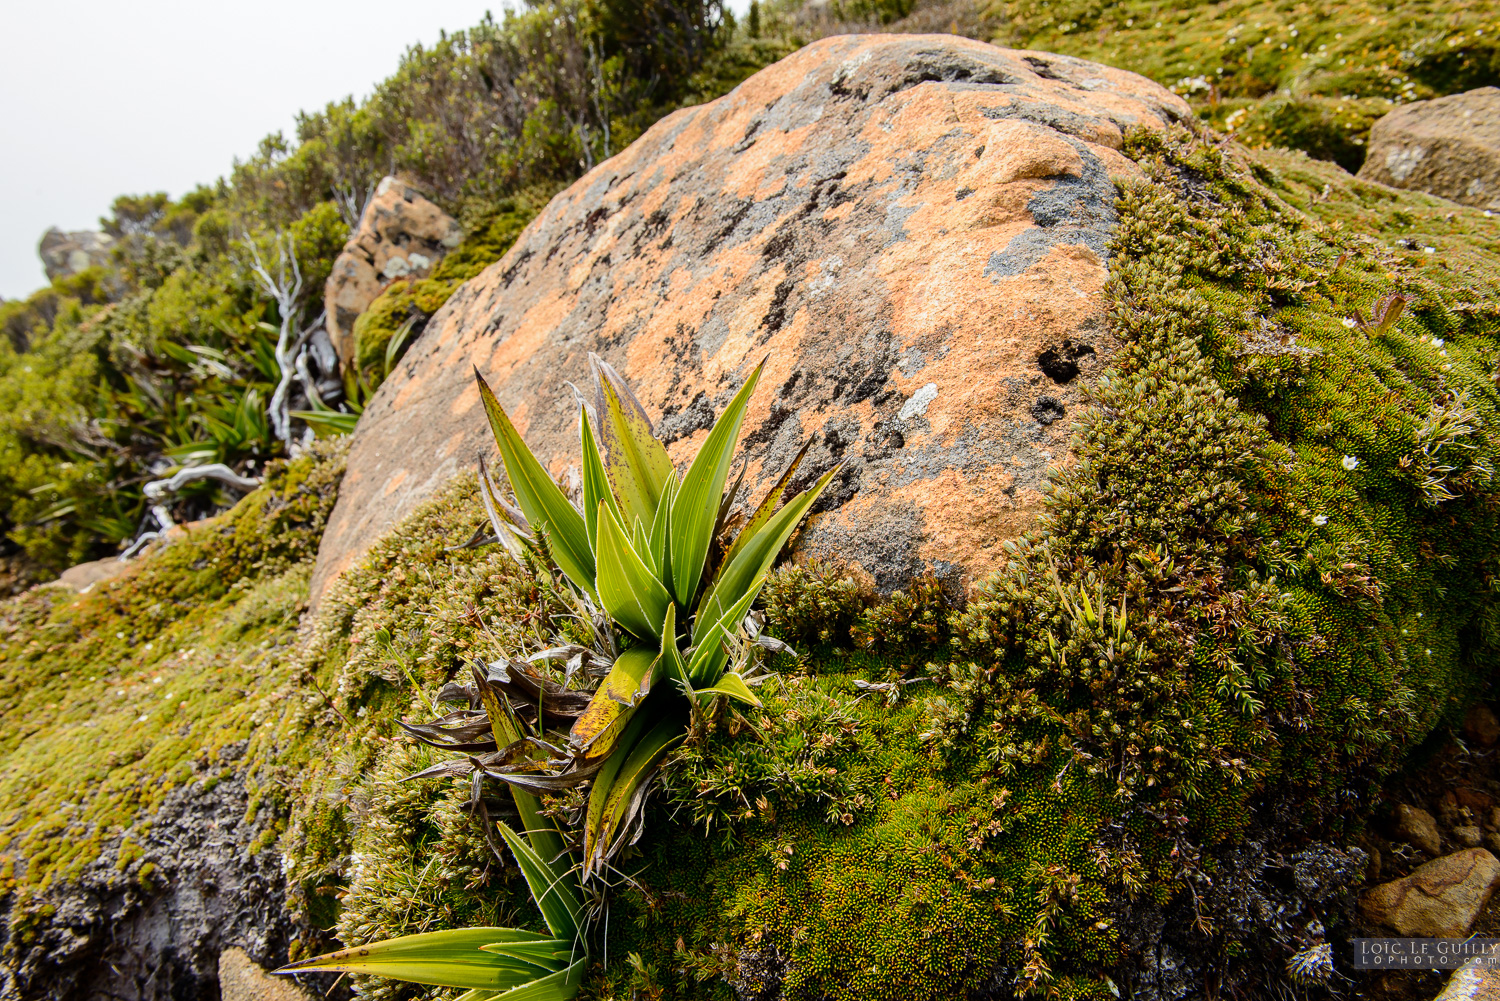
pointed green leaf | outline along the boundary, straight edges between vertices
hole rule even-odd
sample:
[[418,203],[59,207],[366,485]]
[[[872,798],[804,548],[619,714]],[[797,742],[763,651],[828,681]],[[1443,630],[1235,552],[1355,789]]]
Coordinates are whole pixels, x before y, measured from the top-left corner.
[[624,628],[639,638],[653,642],[657,640],[657,630],[671,598],[665,587],[656,578],[631,544],[623,527],[606,502],[599,505],[597,586],[599,599],[610,616]]
[[587,410],[580,406],[580,433],[581,437],[583,501],[585,524],[590,547],[597,553],[597,521],[599,504],[604,501],[619,516],[618,502],[610,488]]
[[765,496],[752,517],[743,527],[726,553],[720,567],[720,572],[732,563],[734,559],[747,543],[757,536],[768,523],[776,510],[779,500],[786,490],[812,443],[814,439],[809,437],[782,475]]
[[516,430],[486,382],[476,369],[475,373],[481,398],[497,445],[519,505],[533,529],[546,531],[553,555],[560,569],[579,587],[592,593],[595,574],[594,559],[583,517],[544,469]]
[[576,996],[582,983],[587,966],[587,958],[581,958],[565,969],[523,985],[500,996],[503,1001],[568,1001]]
[[287,965],[276,972],[286,974],[315,970],[384,976],[409,982],[439,986],[495,990],[506,990],[529,983],[538,972],[533,965],[480,950],[482,946],[502,941],[519,942],[544,940],[549,937],[516,929],[483,927],[441,931],[405,936],[337,951]]
[[688,676],[694,685],[714,685],[719,678],[730,655],[725,643],[737,631],[758,592],[758,588],[743,595],[739,601],[705,629],[695,625],[695,650],[687,669]]
[[486,989],[472,989],[458,996],[454,1001],[493,1001],[500,996],[502,992]]
[[659,676],[675,679],[683,683],[688,683],[687,669],[677,642],[676,615],[676,608],[674,604],[668,606],[662,632]]
[[608,754],[617,746],[634,710],[631,704],[635,695],[641,688],[643,680],[657,658],[656,652],[649,647],[637,646],[624,651],[612,666],[583,713],[578,717],[570,731],[570,742],[575,749],[582,752],[584,761],[596,760]]
[[[739,551],[735,558],[726,565],[715,584],[701,604],[698,613],[698,626],[704,626],[716,622],[725,608],[738,603],[744,595],[757,593],[771,567],[789,538],[840,468],[836,466],[823,475],[812,487],[796,496],[771,517],[766,523]],[[695,628],[694,643],[702,642]]]
[[675,473],[670,473],[660,497],[651,528],[649,540],[650,556],[653,571],[658,580],[670,582],[669,527],[670,514],[677,490],[677,482]]
[[696,696],[715,695],[724,695],[758,708],[763,704],[753,693],[740,675],[734,672],[726,672],[713,687],[709,688],[696,690]]
[[655,437],[651,423],[643,408],[623,378],[608,364],[591,353],[590,361],[595,380],[596,405],[601,421],[600,435],[605,466],[619,502],[624,522],[638,517],[649,525],[667,479],[673,473],[672,464],[664,446]]
[[503,822],[497,822],[502,834],[514,854],[546,924],[554,937],[571,941],[578,938],[583,905],[571,864],[571,858],[566,855],[550,864],[542,859],[528,842]]
[[[585,830],[584,875],[597,868],[610,851],[622,828],[636,794],[665,755],[686,737],[680,701],[642,733],[626,753],[616,752],[596,778],[590,797]],[[632,731],[637,721],[647,719],[643,712],[632,723]]]
[[727,476],[749,399],[764,368],[763,360],[752,372],[715,424],[684,477],[673,504],[670,520],[673,592],[684,607],[690,607],[696,594],[710,545]]

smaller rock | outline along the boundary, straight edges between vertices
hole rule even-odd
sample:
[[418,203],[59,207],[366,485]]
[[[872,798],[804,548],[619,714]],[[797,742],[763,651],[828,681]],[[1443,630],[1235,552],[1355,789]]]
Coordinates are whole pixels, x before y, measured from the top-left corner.
[[135,564],[112,557],[76,565],[65,570],[58,579],[41,586],[50,587],[62,587],[81,594],[89,592],[98,584],[112,579],[133,568]]
[[1393,929],[1400,935],[1418,937],[1465,937],[1500,882],[1500,860],[1485,849],[1468,849],[1426,863],[1402,879],[1380,885],[1367,892],[1360,900],[1361,914],[1368,923]]
[[1441,845],[1438,827],[1435,818],[1425,810],[1404,804],[1398,804],[1395,810],[1393,832],[1396,839],[1403,840],[1430,855],[1438,855],[1441,849]]
[[1405,105],[1383,116],[1371,129],[1367,157],[1358,174],[1361,179],[1422,191],[1478,208],[1500,209],[1500,87],[1483,87],[1469,92]]
[[1470,825],[1461,825],[1451,829],[1452,840],[1456,843],[1467,848],[1478,848],[1482,842],[1481,832],[1478,826]]
[[1487,705],[1480,703],[1472,707],[1466,715],[1463,726],[1464,735],[1470,742],[1489,747],[1500,741],[1500,719]]
[[1477,956],[1453,973],[1443,991],[1434,1001],[1500,1001],[1500,968]]
[[243,949],[234,946],[220,953],[218,967],[221,1001],[313,1001],[317,997],[288,978],[272,976],[253,961]]
[[402,278],[420,278],[463,239],[459,223],[427,198],[397,178],[389,176],[381,180],[353,232],[333,266],[325,288],[326,328],[341,364],[350,365],[355,357],[354,322],[390,282]]
[[1493,853],[1500,855],[1500,833],[1492,832],[1484,835],[1484,845]]
[[1437,803],[1437,817],[1443,827],[1450,828],[1474,823],[1474,813],[1460,801],[1455,790],[1449,789],[1444,792]]
[[91,267],[107,265],[110,261],[110,253],[115,240],[106,233],[90,231],[65,232],[53,226],[42,237],[38,249],[48,281],[79,273]]

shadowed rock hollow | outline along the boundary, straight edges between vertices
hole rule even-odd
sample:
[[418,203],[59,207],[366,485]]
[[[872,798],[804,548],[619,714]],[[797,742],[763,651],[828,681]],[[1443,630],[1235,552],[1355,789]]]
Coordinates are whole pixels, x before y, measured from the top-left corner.
[[1189,112],[1179,97],[1135,74],[1061,56],[1004,49],[951,36],[839,36],[819,41],[757,74],[720,100],[673,114],[555,198],[504,257],[452,297],[367,408],[356,433],[338,505],[322,542],[313,594],[435,489],[492,448],[471,373],[483,371],[531,445],[555,474],[578,460],[577,408],[567,383],[585,383],[588,352],[597,352],[627,375],[679,463],[691,458],[715,416],[758,361],[770,358],[744,427],[751,497],[758,497],[809,436],[815,440],[799,478],[809,480],[840,461],[844,467],[799,541],[799,552],[857,564],[887,591],[925,568],[954,580],[988,567],[998,546],[1032,522],[1048,467],[1068,461],[1068,425],[1080,402],[1079,379],[1101,369],[1111,352],[1101,296],[1115,211],[1112,177],[1138,172],[1116,149],[1130,126],[1160,128]]

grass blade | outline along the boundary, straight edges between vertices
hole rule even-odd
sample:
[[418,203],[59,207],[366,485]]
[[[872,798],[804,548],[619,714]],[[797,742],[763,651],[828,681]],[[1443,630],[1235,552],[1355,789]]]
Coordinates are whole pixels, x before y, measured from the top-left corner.
[[654,429],[642,406],[625,381],[611,366],[591,353],[590,362],[595,381],[596,404],[601,424],[600,431],[605,467],[627,523],[638,517],[645,525],[650,523],[668,478],[673,476],[673,467],[665,448],[654,436]]
[[552,553],[559,567],[576,585],[592,594],[595,575],[594,559],[584,519],[541,465],[514,427],[488,385],[476,369],[475,374],[484,408],[518,503],[534,530],[546,529]]
[[503,991],[527,984],[535,978],[537,971],[535,965],[480,950],[482,946],[500,942],[513,943],[550,940],[548,936],[509,928],[481,927],[441,931],[405,936],[337,951],[290,964],[276,971],[280,975],[314,970],[375,975],[428,985]]
[[752,372],[715,424],[684,477],[673,504],[670,520],[673,590],[681,606],[691,607],[701,579],[733,454],[748,403],[765,365],[763,360]]
[[597,585],[598,597],[608,614],[624,628],[641,639],[655,643],[658,639],[657,631],[672,597],[633,547],[624,528],[606,502],[599,504]]
[[503,822],[497,822],[503,836],[514,854],[547,926],[555,938],[573,941],[579,937],[579,923],[582,910],[582,901],[571,867],[571,859],[566,855],[550,864],[542,859],[528,842]]

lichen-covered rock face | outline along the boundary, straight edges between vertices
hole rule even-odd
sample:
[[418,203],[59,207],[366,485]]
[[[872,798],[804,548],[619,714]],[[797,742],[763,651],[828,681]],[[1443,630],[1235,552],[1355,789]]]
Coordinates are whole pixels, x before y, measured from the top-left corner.
[[1500,87],[1483,87],[1469,92],[1411,104],[1392,111],[1376,122],[1371,131],[1369,153],[1358,175],[1361,179],[1427,192],[1464,204],[1487,209],[1500,209]]
[[1111,178],[1137,171],[1116,149],[1129,126],[1161,127],[1188,112],[1182,100],[1140,76],[1069,58],[1000,48],[950,36],[838,36],[813,44],[756,75],[718,101],[676,113],[556,198],[505,257],[454,296],[368,407],[355,438],[341,500],[322,546],[314,593],[434,489],[491,447],[471,373],[478,366],[537,453],[558,474],[578,458],[577,408],[567,383],[584,384],[595,351],[627,375],[680,463],[690,458],[727,400],[761,358],[770,358],[745,424],[750,496],[756,497],[810,436],[815,441],[801,475],[807,480],[839,462],[844,466],[799,543],[801,552],[856,564],[886,591],[926,568],[953,579],[990,566],[996,547],[1031,523],[1048,468],[1068,461],[1068,419],[1080,405],[1079,378],[1099,371],[1111,352],[1102,297],[1115,194]]
[[357,227],[334,264],[324,292],[328,332],[341,363],[349,366],[355,355],[354,322],[389,283],[402,277],[424,277],[434,264],[463,239],[458,222],[413,188],[393,176],[384,177],[364,209]]

